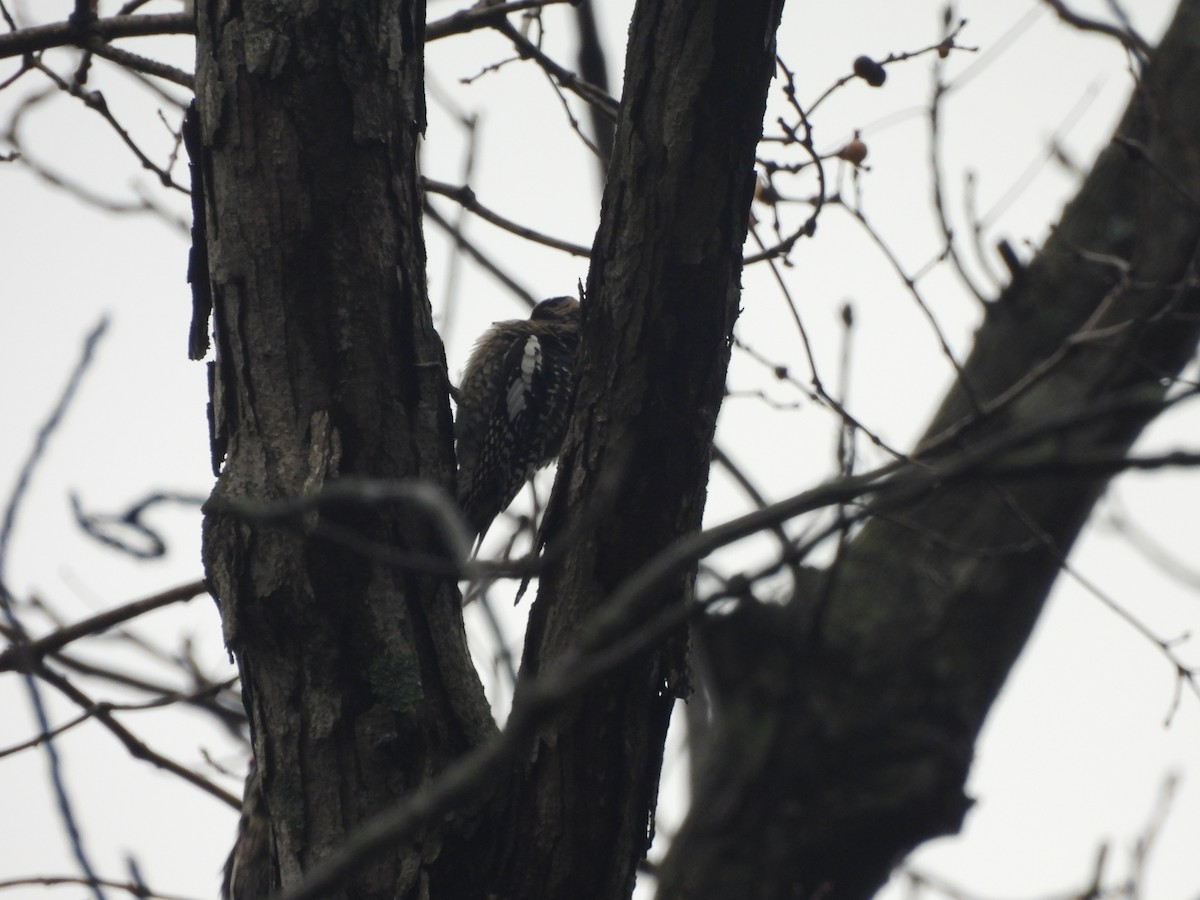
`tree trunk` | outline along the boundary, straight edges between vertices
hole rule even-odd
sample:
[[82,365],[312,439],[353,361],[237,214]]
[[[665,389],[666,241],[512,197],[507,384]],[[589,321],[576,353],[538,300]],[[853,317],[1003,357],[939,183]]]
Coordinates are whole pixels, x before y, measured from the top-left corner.
[[[968,804],[962,789],[977,733],[1105,479],[1069,468],[1077,452],[1124,454],[1196,344],[1200,121],[1190,86],[1200,83],[1200,0],[1187,0],[1118,132],[1044,251],[990,310],[965,373],[927,433],[922,463],[949,466],[978,453],[991,461],[972,480],[960,475],[902,504],[885,498],[830,571],[814,573],[787,607],[750,605],[703,628],[717,714],[695,805],[661,875],[665,898],[869,897],[916,843],[956,829]],[[198,3],[198,105],[214,333],[213,421],[220,501],[293,498],[345,475],[453,482],[445,358],[428,310],[415,154],[421,128],[424,4],[418,0],[329,0],[306,4]],[[642,0],[633,19],[623,102],[588,286],[577,406],[544,530],[551,551],[525,641],[524,680],[562,660],[585,622],[628,577],[701,520],[711,445],[739,299],[740,262],[780,5],[779,0]],[[281,885],[293,886],[353,828],[495,733],[466,645],[454,582],[371,561],[368,544],[436,550],[428,521],[410,511],[353,506],[315,510],[291,527],[236,518],[214,505],[205,525],[205,562],[243,678]],[[688,682],[685,636],[679,632],[627,662],[565,709],[494,794],[375,859],[342,894],[369,897],[627,898],[649,841],[667,719]],[[686,602],[693,582],[683,574],[644,598],[644,619]],[[1039,479],[1001,480],[1003,464],[1045,464]],[[332,544],[319,535],[332,527],[363,536],[361,545]],[[1002,453],[983,452],[1023,430],[1038,433]],[[1129,273],[1099,261],[1128,259]]]
[[[621,582],[675,539],[700,527],[712,445],[740,295],[741,258],[754,184],[753,163],[774,63],[774,37],[783,3],[769,0],[638,2],[630,28],[623,100],[588,282],[576,408],[543,532],[554,554],[556,534],[567,544],[543,576],[526,635],[522,677],[532,677],[552,664],[579,638],[579,628]],[[498,850],[505,879],[501,896],[524,898],[620,898],[631,893],[637,865],[649,847],[665,736],[673,704],[687,689],[686,637],[681,628],[658,648],[636,657],[578,699],[539,743],[516,779],[508,826]],[[643,605],[645,618],[690,597],[692,575],[686,573],[667,584]]]
[[[451,481],[450,432],[443,351],[430,325],[415,177],[415,140],[423,124],[421,69],[423,3],[330,1],[297,11],[249,1],[200,5],[198,95],[217,362],[213,380],[214,449],[223,461],[217,500],[292,498],[344,475]],[[625,98],[587,297],[579,407],[562,472],[571,497],[557,492],[545,533],[570,531],[569,551],[546,573],[533,611],[523,669],[526,679],[564,654],[582,621],[622,579],[701,519],[711,443],[738,305],[740,262],[781,2],[777,0],[640,3],[634,17]],[[494,728],[465,648],[457,592],[450,582],[365,563],[359,548],[334,545],[315,536],[324,525],[353,529],[368,541],[420,549],[434,546],[425,521],[396,512],[353,508],[309,513],[300,532],[210,512],[205,535],[206,564],[243,677],[281,884],[292,886],[354,826],[438,772],[449,759],[487,738]],[[465,813],[378,859],[344,893],[359,896],[618,898],[628,896],[649,841],[665,732],[674,700],[686,687],[685,640],[677,633],[663,648],[637,658],[578,700],[476,817]],[[646,613],[683,602],[692,586],[681,576],[647,606]],[[569,509],[594,509],[601,493],[605,515],[580,521]]]
[[[956,831],[970,802],[962,791],[978,732],[1108,474],[1072,465],[1072,459],[1122,457],[1146,423],[1161,411],[1165,386],[1193,355],[1200,328],[1200,292],[1195,288],[1200,232],[1200,117],[1196,113],[1200,68],[1200,1],[1184,0],[1119,128],[1043,251],[988,311],[961,383],[950,393],[923,440],[923,463],[951,464],[975,453],[988,460],[972,478],[936,486],[903,505],[884,502],[831,569],[816,574],[788,607],[746,605],[738,615],[711,622],[704,630],[716,697],[716,725],[693,807],[662,872],[661,898],[865,898],[877,891],[898,861],[923,840]],[[1041,475],[1014,480],[999,475],[1005,466],[1040,467]],[[1003,454],[986,449],[1024,430],[1031,436]]]
[[[430,321],[415,147],[424,125],[423,58],[424,3],[419,0],[345,0],[308,4],[198,2],[198,94],[217,361],[212,385],[214,448],[225,459],[214,497],[223,501],[295,498],[340,476],[421,477],[450,488],[454,473],[444,352]],[[429,577],[371,561],[358,549],[310,537],[318,529],[335,524],[371,542],[418,550],[435,546],[428,523],[417,515],[359,508],[313,512],[294,527],[251,525],[226,514],[208,514],[203,548],[208,577],[221,604],[227,644],[237,657],[265,790],[281,884],[293,885],[355,826],[494,731],[485,697],[467,652],[457,589],[452,579]],[[439,841],[396,848],[362,872],[346,896],[417,897],[424,889],[422,867],[438,857]],[[446,848],[437,864],[454,865],[454,853]]]

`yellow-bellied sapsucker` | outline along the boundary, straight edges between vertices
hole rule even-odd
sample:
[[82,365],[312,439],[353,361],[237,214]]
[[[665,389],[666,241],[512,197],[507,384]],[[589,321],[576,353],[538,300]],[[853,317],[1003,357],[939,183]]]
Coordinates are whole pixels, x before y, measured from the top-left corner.
[[527,479],[559,456],[573,399],[575,362],[579,343],[580,303],[569,296],[543,300],[533,310],[528,320],[498,321],[480,338],[470,356],[460,388],[455,428],[458,466],[458,502],[474,535],[481,538],[495,517],[511,502]]
[[271,896],[274,892],[272,860],[270,841],[270,825],[266,812],[261,773],[252,759],[245,784],[242,810],[236,840],[224,866],[221,893],[222,900],[258,900]]

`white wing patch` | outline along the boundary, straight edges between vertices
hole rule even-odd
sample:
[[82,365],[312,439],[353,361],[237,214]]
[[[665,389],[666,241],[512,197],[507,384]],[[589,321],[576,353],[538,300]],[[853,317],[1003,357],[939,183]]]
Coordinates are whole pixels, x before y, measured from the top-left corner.
[[514,379],[509,386],[506,398],[507,413],[510,421],[516,420],[527,407],[527,397],[532,390],[534,377],[542,366],[542,350],[538,336],[529,336],[526,341],[521,359],[518,378]]

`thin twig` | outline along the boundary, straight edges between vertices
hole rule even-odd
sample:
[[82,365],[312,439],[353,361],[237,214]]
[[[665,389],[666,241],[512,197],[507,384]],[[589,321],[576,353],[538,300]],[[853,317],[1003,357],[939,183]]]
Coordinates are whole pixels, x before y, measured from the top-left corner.
[[152,900],[192,900],[194,899],[183,895],[161,893],[147,890],[144,885],[97,878],[83,878],[76,876],[62,876],[40,875],[23,878],[8,879],[0,881],[0,890],[33,886],[50,887],[73,885],[89,887],[94,889],[105,888],[123,891],[134,897]]
[[460,229],[456,229],[425,197],[423,201],[423,209],[425,217],[441,228],[454,242],[457,248],[466,253],[482,268],[532,309],[538,303],[535,295],[514,279],[464,235]]
[[[961,19],[957,26],[939,42],[914,51],[891,53],[885,58],[873,61],[882,67],[899,62],[902,62],[931,53],[937,53],[940,58],[942,54],[954,50],[977,53],[979,48],[959,45],[956,39],[967,22]],[[806,108],[810,117],[820,105],[834,93],[850,82],[860,78],[857,74],[851,73],[840,78],[826,89]]]
[[187,704],[206,697],[210,698],[221,691],[230,688],[240,679],[236,676],[224,682],[208,685],[188,693],[172,692],[148,701],[137,703],[116,703],[103,701],[50,731],[39,734],[27,740],[0,750],[0,758],[37,746],[70,730],[98,715],[101,711],[112,712],[116,711],[127,712],[158,709],[177,704]]
[[12,646],[0,654],[0,671],[12,670],[29,671],[48,654],[58,651],[70,643],[81,638],[101,633],[116,625],[140,616],[150,611],[175,603],[189,600],[206,591],[204,580],[197,580],[160,593],[107,610],[33,641]]
[[[712,529],[682,537],[627,578],[584,624],[571,648],[536,679],[520,684],[506,728],[494,739],[463,756],[443,772],[352,833],[347,843],[311,870],[300,885],[284,894],[285,900],[316,900],[375,853],[404,839],[406,835],[447,810],[470,800],[523,750],[561,705],[592,681],[645,649],[717,598],[672,607],[643,623],[636,620],[646,594],[717,548],[757,533],[766,525],[830,503],[847,502],[866,492],[876,494],[879,501],[909,499],[949,483],[1006,473],[1004,464],[996,462],[998,453],[1031,439],[1034,432],[1064,426],[1061,419],[1020,430],[991,446],[963,454],[957,460],[929,470],[909,465],[903,478],[879,479],[881,471],[845,478],[749,514]],[[1114,471],[1132,466],[1170,464],[1200,465],[1200,453],[1137,458],[1114,454],[1102,461]],[[1008,474],[1030,475],[1040,471],[1035,462],[1020,460],[1010,465]],[[1069,418],[1074,422],[1092,417],[1094,408]]]
[[[110,668],[83,661],[65,652],[59,652],[50,657],[62,668],[156,696],[164,696],[175,692],[172,687],[158,683]],[[210,684],[200,683],[196,693],[183,702],[214,716],[234,737],[243,737],[247,724],[246,714],[239,695],[234,694],[227,703],[222,703],[219,697],[212,697],[200,692]]]
[[56,47],[81,46],[91,37],[109,40],[124,37],[195,33],[193,17],[190,13],[151,15],[129,15],[95,19],[83,25],[69,20],[46,25],[19,28],[0,36],[0,59],[35,53]]
[[190,195],[190,190],[175,182],[168,171],[157,165],[146,155],[132,138],[128,131],[118,122],[108,107],[104,94],[98,91],[87,91],[75,82],[68,82],[42,63],[38,62],[35,67],[53,81],[60,89],[83,102],[85,106],[99,113],[114,131],[120,139],[139,161],[144,169],[155,173],[163,186],[176,190],[186,195]]
[[[889,447],[880,437],[854,416],[834,397],[825,388],[817,369],[816,360],[809,337],[791,293],[774,260],[768,259],[767,264],[770,269],[798,331],[808,364],[812,388],[816,397],[819,401],[837,414],[842,420],[861,432],[876,446],[898,459],[903,459],[905,455]],[[750,233],[755,242],[761,248],[765,247],[755,227],[751,226]]]
[[0,522],[0,582],[5,581],[5,567],[9,543],[20,507],[30,483],[34,472],[44,456],[49,440],[58,428],[83,378],[91,364],[98,344],[108,327],[109,320],[104,316],[85,337],[80,357],[51,413],[36,435],[34,444],[20,470],[5,507],[3,518]]
[[574,73],[557,63],[524,36],[506,18],[493,23],[493,27],[511,41],[522,57],[531,58],[565,87],[599,110],[603,114],[615,120],[619,107],[619,102],[594,85],[588,83]]
[[189,90],[195,91],[195,76],[188,72],[153,59],[115,47],[100,39],[94,38],[84,44],[87,50],[127,69],[159,77],[177,84]]
[[492,27],[497,21],[504,20],[511,13],[540,8],[561,3],[571,3],[577,0],[513,0],[503,3],[478,3],[443,18],[430,23],[426,27],[426,40],[431,41],[487,27]]
[[1087,17],[1073,11],[1061,0],[1044,0],[1055,12],[1059,19],[1082,31],[1089,31],[1113,37],[1129,50],[1143,57],[1148,56],[1152,49],[1149,43],[1131,28],[1125,26],[1119,27]]
[[[86,22],[75,21],[73,17],[65,21],[40,26],[18,27],[6,10],[2,11],[11,31],[0,36],[0,59],[30,54],[57,47],[70,46],[84,46],[89,38],[99,38],[105,41],[128,37],[195,33],[194,16],[190,13],[120,15],[104,18],[94,18]],[[491,26],[513,12],[568,2],[572,0],[513,0],[509,2],[493,5],[476,5],[430,23],[426,27],[426,40],[431,41]],[[138,8],[133,4],[127,4],[126,9]]]
[[845,210],[860,224],[891,266],[915,302],[918,308],[929,323],[942,352],[954,370],[957,378],[957,382],[969,404],[977,411],[980,407],[980,402],[967,378],[965,370],[951,348],[935,316],[918,287],[918,283],[925,270],[912,275],[908,274],[896,255],[868,220],[862,210],[839,201],[838,206]]
[[[6,567],[9,544],[21,504],[37,467],[44,457],[49,440],[60,425],[94,357],[95,350],[108,325],[108,319],[103,317],[85,338],[80,357],[51,413],[36,435],[34,443],[19,472],[0,523],[0,610],[14,634],[13,641],[20,642],[26,641],[26,633],[16,614],[12,597],[7,588]],[[73,854],[85,876],[94,880],[96,875],[85,846],[65,784],[59,754],[52,741],[46,741],[45,746],[51,780],[60,816],[69,839]],[[37,681],[27,672],[22,677],[40,732],[48,732],[50,728],[48,716]],[[97,900],[103,900],[103,891],[93,885],[93,893]]]
[[95,710],[94,718],[118,739],[133,757],[150,763],[159,768],[176,775],[237,810],[241,809],[241,799],[195,772],[155,751],[116,720],[113,714],[69,681],[66,677],[42,664],[37,670],[38,677],[58,690],[84,710]]
[[456,186],[424,177],[421,180],[422,189],[427,192],[447,197],[490,223],[519,237],[580,257],[590,258],[590,249],[581,245],[561,240],[530,228],[518,224],[486,207],[478,201],[474,191],[468,185]]
[[[946,88],[943,78],[944,60],[939,54],[933,65],[933,91],[928,111],[929,135],[929,163],[933,193],[933,204],[938,224],[942,233],[945,249],[945,253],[964,287],[982,304],[986,305],[989,298],[966,269],[958,253],[954,231],[950,225],[944,197],[944,175],[942,161],[941,115],[942,101]],[[951,39],[949,30],[945,39]]]

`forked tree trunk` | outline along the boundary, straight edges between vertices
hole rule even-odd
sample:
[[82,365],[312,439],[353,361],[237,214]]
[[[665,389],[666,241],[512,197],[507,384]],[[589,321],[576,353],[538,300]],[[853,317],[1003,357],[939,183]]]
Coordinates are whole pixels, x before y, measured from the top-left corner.
[[[1200,118],[1192,113],[1200,70],[1200,0],[1186,0],[1119,132],[1044,251],[988,314],[966,372],[971,391],[955,390],[928,433],[962,430],[928,460],[948,465],[1006,435],[1072,414],[1086,418],[995,459],[1063,466],[1034,481],[984,475],[933,486],[858,532],[833,572],[818,573],[789,607],[751,606],[704,629],[718,712],[698,800],[662,874],[666,898],[869,897],[897,859],[922,840],[957,828],[967,804],[961,790],[979,728],[1105,478],[1069,467],[1081,451],[1121,454],[1158,408],[1162,378],[1176,372],[1196,346]],[[417,0],[326,0],[309,3],[199,2],[198,98],[217,362],[213,377],[214,445],[224,457],[217,498],[262,501],[299,496],[340,476],[419,477],[450,487],[453,466],[444,356],[429,317],[415,155],[423,120],[423,4]],[[642,564],[700,523],[713,433],[738,303],[740,260],[780,5],[769,0],[642,0],[634,13],[622,107],[586,300],[578,403],[545,531],[570,539],[543,576],[527,634],[522,676],[531,678],[561,660],[587,618]],[[205,560],[243,676],[283,885],[294,885],[353,828],[495,734],[466,646],[454,583],[372,561],[356,549],[312,537],[329,524],[394,547],[437,549],[426,521],[399,511],[346,507],[308,513],[295,527],[255,524],[215,511],[206,521]],[[669,712],[688,681],[685,638],[677,632],[579,695],[485,797],[376,858],[342,894],[363,897],[624,899],[647,845]],[[645,618],[686,601],[692,578],[681,574],[645,597]],[[1054,362],[1018,399],[960,426],[1048,359]],[[1131,261],[1132,277],[1121,283],[1099,254]]]
[[[210,277],[218,358],[213,379],[214,447],[225,460],[216,494],[221,500],[295,498],[340,476],[423,477],[447,485],[452,467],[444,353],[430,325],[416,183],[415,142],[422,124],[422,2],[224,3],[200,3],[198,86]],[[589,290],[579,421],[565,468],[577,501],[601,469],[617,481],[602,528],[589,528],[546,578],[534,610],[523,673],[528,676],[563,653],[578,623],[627,574],[701,519],[711,441],[737,309],[740,258],[780,8],[778,0],[641,3],[635,15],[625,101]],[[369,562],[356,550],[309,537],[321,524],[353,528],[371,540],[424,550],[434,544],[420,518],[352,508],[308,514],[303,533],[212,513],[206,526],[206,564],[243,677],[283,886],[293,885],[358,823],[437,773],[447,760],[490,736],[492,726],[476,674],[470,669],[454,584]],[[678,636],[582,698],[478,809],[460,814],[380,858],[347,891],[357,897],[627,897],[647,844],[669,711],[686,678],[683,643]],[[681,577],[646,610],[682,602],[691,582]]]
[[[534,676],[559,660],[616,587],[676,539],[700,527],[714,436],[740,298],[741,260],[755,178],[753,165],[775,58],[781,0],[676,0],[638,3],[631,22],[622,104],[588,281],[577,402],[544,530],[554,551],[556,534],[568,544],[543,576],[527,630],[522,676]],[[634,658],[581,695],[541,740],[516,778],[513,827],[501,837],[505,897],[594,900],[629,896],[637,865],[649,847],[666,731],[675,700],[688,692],[687,633],[679,627],[655,648]],[[691,598],[692,571],[661,584],[640,606],[634,625]]]

